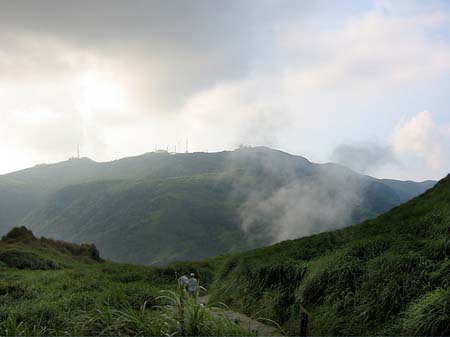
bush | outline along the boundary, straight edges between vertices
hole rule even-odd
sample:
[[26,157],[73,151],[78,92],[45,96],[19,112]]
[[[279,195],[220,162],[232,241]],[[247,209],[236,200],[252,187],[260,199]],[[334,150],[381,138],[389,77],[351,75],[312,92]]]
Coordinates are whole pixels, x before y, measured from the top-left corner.
[[16,242],[18,241],[27,243],[33,241],[37,240],[36,239],[32,232],[25,227],[23,226],[21,227],[15,227],[9,231],[6,235],[2,237],[2,241],[11,242]]
[[98,262],[104,261],[100,258],[100,253],[94,244],[85,244],[87,243],[80,244],[76,244],[64,241],[44,238],[40,238],[40,242],[46,245],[56,249],[64,253],[69,254],[75,256],[84,256]]
[[329,258],[325,260],[318,261],[313,273],[307,276],[300,289],[300,296],[301,300],[304,305],[314,305],[333,300],[336,296],[340,296],[344,293],[353,293],[361,284],[363,272],[363,268],[358,259],[350,256],[335,254],[332,259]]
[[408,335],[425,336],[450,336],[450,289],[438,289],[422,297],[421,299],[411,306],[410,310],[408,310],[403,321],[403,332]]
[[35,292],[28,287],[22,283],[12,282],[8,282],[2,281],[0,284],[0,297],[4,302],[8,299],[15,301],[26,299],[31,299],[35,296]]
[[0,261],[10,267],[21,269],[32,269],[36,270],[38,269],[42,270],[55,269],[59,269],[60,267],[56,262],[40,256],[34,253],[21,251],[10,250],[0,253]]

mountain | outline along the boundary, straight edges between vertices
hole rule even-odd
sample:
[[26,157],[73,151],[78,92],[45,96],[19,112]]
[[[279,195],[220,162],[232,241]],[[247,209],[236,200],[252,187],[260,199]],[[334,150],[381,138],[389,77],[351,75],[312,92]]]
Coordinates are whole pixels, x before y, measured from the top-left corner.
[[263,246],[287,239],[291,239],[346,226],[378,215],[423,192],[435,183],[431,181],[422,183],[382,180],[358,174],[342,166],[334,164],[315,164],[302,157],[263,147],[255,147],[215,153],[193,153],[183,154],[151,153],[99,164],[87,158],[73,159],[52,165],[41,165],[2,176],[6,187],[0,184],[0,208],[6,210],[0,221],[0,230],[5,232],[14,225],[26,225],[39,235],[76,242],[94,242],[106,257],[119,261],[149,264],[162,264],[177,260],[191,260]]
[[280,243],[272,246],[251,251],[207,260],[203,262],[210,266],[215,280],[208,288],[212,301],[224,303],[241,312],[259,317],[264,317],[277,321],[290,333],[299,334],[299,312],[306,312],[310,320],[310,334],[321,336],[380,336],[450,336],[450,175],[424,194],[374,219],[347,228]]
[[[255,335],[255,331],[238,324],[235,312],[232,320],[220,315],[219,303],[228,305],[227,313],[234,311],[279,323],[286,335],[299,335],[301,315],[303,323],[307,321],[308,335],[317,336],[379,336],[446,336],[450,334],[450,175],[422,195],[374,219],[342,229],[279,243],[274,245],[245,252],[219,256],[196,262],[176,263],[163,267],[149,267],[119,264],[101,260],[96,246],[84,244],[80,245],[36,237],[26,228],[15,228],[0,240],[0,294],[2,301],[0,308],[0,335],[128,335]],[[194,301],[184,299],[180,292],[166,292],[161,296],[161,289],[174,289],[178,274],[193,271],[208,290],[210,304],[214,311]]]
[[4,233],[25,216],[35,209],[38,205],[39,195],[34,189],[28,187],[24,182],[13,179],[6,176],[0,176],[0,234]]

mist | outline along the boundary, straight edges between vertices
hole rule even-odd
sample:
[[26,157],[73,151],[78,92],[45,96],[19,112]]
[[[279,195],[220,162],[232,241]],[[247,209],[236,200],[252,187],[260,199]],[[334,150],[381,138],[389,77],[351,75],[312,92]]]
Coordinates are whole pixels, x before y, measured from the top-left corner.
[[280,152],[275,152],[268,156],[262,151],[247,151],[243,149],[234,159],[233,169],[238,169],[240,164],[253,161],[257,163],[250,171],[236,171],[234,186],[234,198],[241,202],[239,213],[241,220],[242,229],[248,234],[249,240],[269,244],[281,241],[310,235],[347,226],[361,219],[358,215],[366,197],[365,193],[368,183],[362,177],[347,169],[336,165],[320,165],[312,163],[304,158]]
[[352,169],[357,172],[364,174],[368,173],[372,173],[384,165],[395,163],[397,162],[394,152],[391,146],[384,146],[374,143],[369,143],[365,144],[356,145],[350,144],[341,144],[334,149],[331,156],[331,161],[337,163],[341,164]]

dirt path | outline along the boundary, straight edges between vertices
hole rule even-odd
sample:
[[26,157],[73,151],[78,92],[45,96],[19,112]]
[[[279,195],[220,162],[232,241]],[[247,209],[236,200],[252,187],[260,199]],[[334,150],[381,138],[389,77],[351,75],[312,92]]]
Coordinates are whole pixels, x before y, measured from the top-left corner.
[[[236,322],[240,325],[249,330],[256,333],[259,336],[281,336],[282,334],[278,329],[272,326],[264,324],[259,321],[240,313],[229,310],[223,310],[223,312],[227,318]],[[198,301],[204,305],[208,304],[209,300],[209,295],[204,295],[206,296],[199,297]]]

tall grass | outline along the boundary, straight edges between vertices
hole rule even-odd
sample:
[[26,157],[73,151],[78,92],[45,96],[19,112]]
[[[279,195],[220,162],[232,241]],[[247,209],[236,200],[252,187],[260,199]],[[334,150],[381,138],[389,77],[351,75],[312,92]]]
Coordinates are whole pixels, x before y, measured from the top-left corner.
[[290,333],[297,333],[300,307],[306,309],[311,315],[312,333],[318,335],[394,335],[398,334],[421,335],[450,335],[449,327],[450,305],[449,295],[450,289],[450,175],[434,189],[374,220],[341,230],[292,241],[283,242],[274,246],[234,255],[219,261],[222,265],[215,271],[216,277],[212,285],[213,298],[255,317],[259,314],[279,322]]
[[413,304],[409,310],[407,311],[403,320],[403,333],[408,335],[423,336],[450,336],[450,289],[438,289],[421,298],[420,300]]
[[249,336],[254,334],[252,332],[227,318],[222,309],[215,307],[210,308],[199,302],[198,290],[195,295],[191,297],[183,288],[176,291],[163,291],[160,299],[165,303],[161,307],[164,326],[164,331],[160,331],[165,335],[190,336]]

